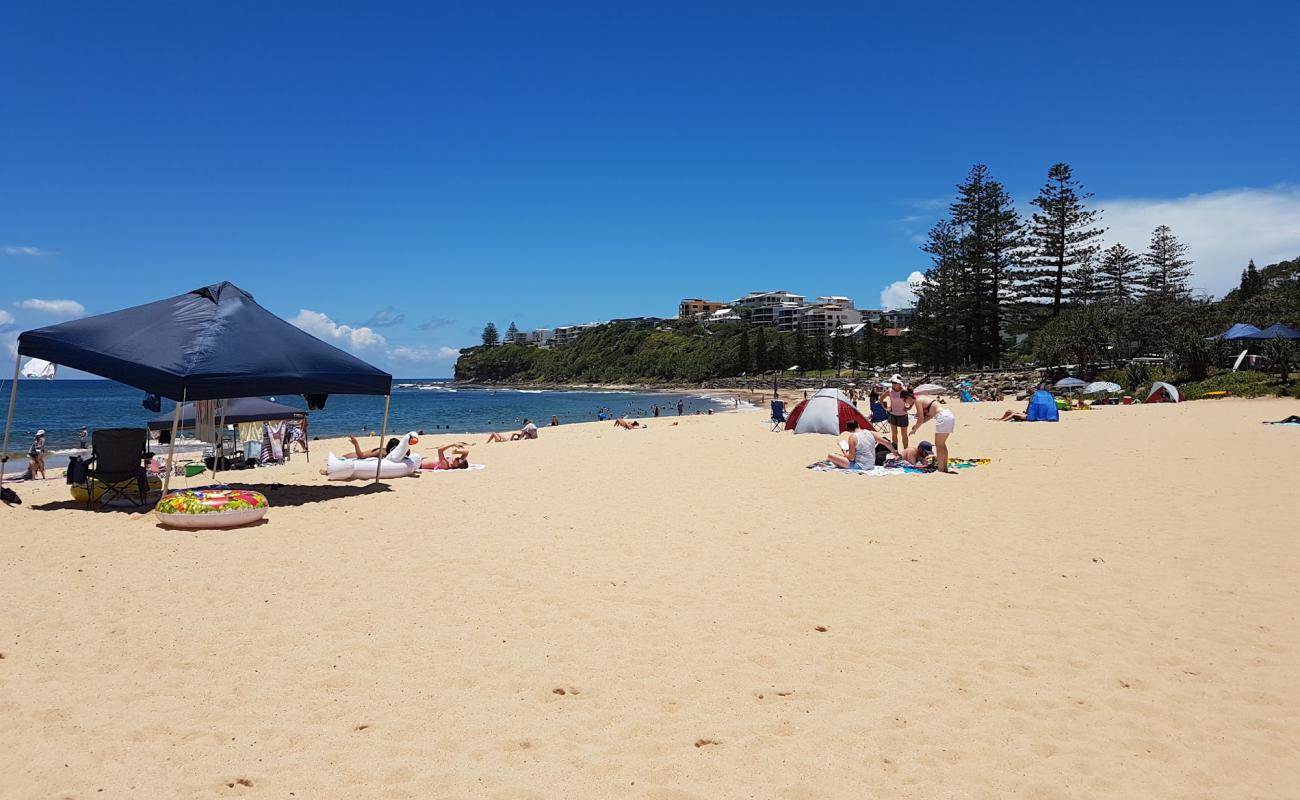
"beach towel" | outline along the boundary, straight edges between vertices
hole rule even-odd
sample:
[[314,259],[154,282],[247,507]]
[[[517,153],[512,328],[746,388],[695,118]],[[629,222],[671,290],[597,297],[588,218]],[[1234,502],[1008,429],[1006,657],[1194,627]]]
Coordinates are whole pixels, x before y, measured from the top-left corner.
[[464,469],[443,469],[439,470],[427,469],[423,469],[422,472],[428,474],[448,474],[469,471],[481,470],[485,468],[485,464],[470,463],[469,466]]
[[[848,469],[840,468],[828,460],[811,463],[807,468],[814,471],[873,476],[920,474],[925,474],[935,471],[934,468],[921,468],[900,464],[895,461],[887,462],[887,466],[880,466],[869,469]],[[983,458],[965,459],[949,458],[949,465],[950,469],[967,469],[990,463],[991,459]]]

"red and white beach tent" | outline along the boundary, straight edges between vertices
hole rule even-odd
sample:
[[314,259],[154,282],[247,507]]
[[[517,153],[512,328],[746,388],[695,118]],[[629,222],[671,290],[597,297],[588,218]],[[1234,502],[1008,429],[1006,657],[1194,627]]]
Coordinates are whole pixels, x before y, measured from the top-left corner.
[[824,388],[800,403],[789,413],[785,429],[797,433],[820,433],[836,435],[845,431],[847,422],[855,419],[861,428],[870,428],[870,421],[854,407],[842,391],[832,388]]
[[1176,403],[1181,401],[1180,393],[1177,388],[1168,383],[1157,381],[1152,384],[1146,403],[1171,402]]

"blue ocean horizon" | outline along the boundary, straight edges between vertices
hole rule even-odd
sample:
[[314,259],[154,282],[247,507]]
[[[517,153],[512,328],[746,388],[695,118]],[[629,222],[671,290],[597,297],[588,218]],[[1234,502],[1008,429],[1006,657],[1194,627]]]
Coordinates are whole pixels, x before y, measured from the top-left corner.
[[[544,427],[554,414],[563,423],[594,421],[602,408],[618,416],[648,417],[656,403],[664,414],[674,414],[680,399],[687,414],[734,408],[731,401],[704,393],[459,387],[451,384],[450,379],[395,378],[387,429],[391,431],[423,430],[427,432],[470,433],[517,429],[526,417]],[[48,381],[19,380],[9,452],[26,451],[38,429],[45,429],[50,453],[77,450],[80,428],[143,427],[151,418],[174,411],[175,402],[164,399],[161,412],[151,412],[142,407],[143,391],[104,379],[64,379]],[[383,419],[384,397],[332,394],[323,410],[310,412],[310,436],[323,438],[377,431]],[[0,415],[7,414],[12,382],[0,380]],[[297,395],[274,396],[275,401],[306,410],[305,399]]]

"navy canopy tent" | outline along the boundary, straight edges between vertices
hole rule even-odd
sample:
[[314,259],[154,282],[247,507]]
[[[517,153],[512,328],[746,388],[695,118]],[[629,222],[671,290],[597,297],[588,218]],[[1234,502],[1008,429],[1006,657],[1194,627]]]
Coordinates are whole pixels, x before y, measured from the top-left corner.
[[[225,413],[219,416],[224,423],[233,424],[253,422],[301,419],[308,415],[306,411],[259,397],[233,398],[226,403]],[[146,425],[150,431],[160,431],[172,428],[175,421],[173,413],[168,413],[151,418]],[[178,426],[181,430],[195,427],[194,403],[185,403],[181,410]]]
[[1269,339],[1273,338],[1294,339],[1300,339],[1300,332],[1281,323],[1276,323],[1260,332],[1260,338],[1264,338]]
[[281,394],[349,394],[388,395],[392,376],[308,334],[258,305],[250,295],[227,281],[164,300],[21,333],[17,352],[71,368],[82,370],[174,400],[199,400]]
[[[257,304],[251,295],[227,281],[160,301],[25,332],[18,337],[18,353],[98,375],[172,400],[209,400],[277,394],[339,394],[390,395],[392,376],[284,321]],[[15,398],[12,393],[1,450],[7,448]]]

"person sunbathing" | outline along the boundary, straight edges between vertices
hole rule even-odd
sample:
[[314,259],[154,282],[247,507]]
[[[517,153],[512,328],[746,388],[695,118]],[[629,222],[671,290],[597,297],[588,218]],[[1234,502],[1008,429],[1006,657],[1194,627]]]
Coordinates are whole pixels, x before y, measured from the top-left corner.
[[[381,458],[387,456],[400,443],[398,438],[390,438],[383,448],[375,448],[363,451],[356,436],[349,435],[348,439],[353,444],[354,455],[343,455],[338,458],[345,460],[359,460],[371,458]],[[319,472],[323,475],[328,475],[328,469],[322,468]],[[412,445],[417,441],[412,439]]]
[[523,427],[519,431],[508,434],[500,432],[495,432],[490,434],[486,443],[513,441],[538,438],[538,430],[535,425],[530,419],[525,419]]
[[630,430],[645,427],[638,421],[634,420],[629,422],[628,420],[622,418],[614,420],[614,427]]
[[[469,469],[469,451],[465,442],[456,442],[437,448],[437,460],[426,460],[421,463],[420,469],[427,470],[444,470]],[[447,452],[451,452],[451,458],[447,457]]]
[[1291,415],[1283,419],[1275,421],[1267,421],[1262,424],[1274,424],[1289,425],[1300,424],[1300,415]]
[[906,448],[898,452],[900,460],[906,465],[919,468],[927,468],[930,464],[930,460],[933,454],[933,444],[928,441],[921,441],[918,445]]
[[375,448],[363,451],[356,436],[349,435],[349,440],[352,444],[354,449],[354,455],[345,455],[340,457],[347,459],[381,458],[388,455],[399,443],[399,439],[395,438],[390,438],[383,448]]
[[1001,417],[996,419],[995,421],[1012,421],[1021,422],[1028,421],[1028,416],[1026,412],[1021,412],[1013,410],[1007,410]]

